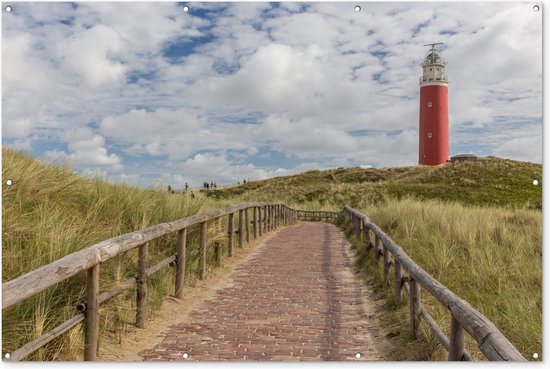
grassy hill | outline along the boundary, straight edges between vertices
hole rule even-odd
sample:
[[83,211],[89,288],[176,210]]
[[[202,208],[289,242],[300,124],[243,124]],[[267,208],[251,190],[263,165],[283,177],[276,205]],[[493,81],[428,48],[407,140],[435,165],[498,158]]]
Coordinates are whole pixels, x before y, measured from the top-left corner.
[[286,200],[301,204],[313,201],[321,203],[347,203],[353,206],[370,203],[391,198],[437,199],[447,201],[454,201],[467,205],[494,205],[508,207],[524,207],[538,209],[542,209],[542,186],[532,185],[534,178],[541,182],[542,176],[542,165],[490,157],[484,160],[454,163],[435,167],[421,166],[376,169],[344,168],[323,171],[315,170],[296,175],[251,182],[239,186],[207,192],[207,196],[218,199],[225,199],[243,196],[252,198],[269,196],[280,197]]
[[[533,186],[532,181],[542,179],[542,165],[495,158],[477,162],[466,162],[434,167],[413,167],[377,169],[343,168],[325,171],[311,171],[296,175],[251,182],[239,186],[202,192],[194,197],[168,194],[164,189],[144,189],[79,177],[69,167],[47,165],[27,155],[2,149],[2,281],[7,281],[78,250],[114,236],[211,209],[243,201],[281,201],[300,209],[341,209],[346,203],[368,215],[380,226],[422,267],[490,318],[526,357],[542,350],[542,186]],[[83,276],[71,279],[3,312],[3,350],[12,350],[48,331],[74,314],[75,305],[85,294],[85,280]],[[29,359],[81,360],[82,332],[76,330],[54,341]],[[135,274],[137,251],[102,264],[100,285],[106,289]],[[132,301],[134,292],[103,306],[101,327],[111,333],[128,324],[122,301]],[[149,301],[153,311],[173,284],[171,272],[152,277]],[[166,237],[150,244],[151,265],[167,256],[175,242],[174,238]],[[197,249],[190,238],[187,259],[190,275],[196,273]],[[433,358],[441,359],[443,354],[418,356],[413,349],[403,358],[422,360]],[[434,314],[444,327],[448,325],[448,313],[443,310]],[[406,307],[394,305],[389,295],[390,306],[395,309],[395,315],[406,317]],[[364,256],[359,253],[358,266],[368,269]],[[396,334],[406,334],[406,318]],[[14,181],[12,186],[4,185],[8,177]]]
[[[296,175],[251,182],[239,186],[207,192],[207,196],[217,199],[260,199],[285,202],[300,209],[324,209],[339,210],[347,203],[367,215],[387,233],[424,269],[492,320],[527,359],[542,348],[542,165],[492,157],[481,161],[456,163],[435,167],[422,166],[378,169],[344,168],[322,171],[315,170]],[[407,335],[407,307],[396,305],[380,274],[372,268],[372,257],[368,258],[359,245],[357,262],[362,270],[368,270],[370,276],[374,275],[381,295],[387,298],[390,307],[394,308],[393,320],[404,323],[396,333]],[[403,347],[403,359],[425,360],[430,359],[445,360],[446,354],[430,334],[425,334],[425,350]],[[423,302],[431,307],[433,315],[448,334],[449,313],[425,294]],[[483,358],[472,339],[468,339],[468,348],[478,360]],[[535,178],[540,183],[536,186],[532,184]]]

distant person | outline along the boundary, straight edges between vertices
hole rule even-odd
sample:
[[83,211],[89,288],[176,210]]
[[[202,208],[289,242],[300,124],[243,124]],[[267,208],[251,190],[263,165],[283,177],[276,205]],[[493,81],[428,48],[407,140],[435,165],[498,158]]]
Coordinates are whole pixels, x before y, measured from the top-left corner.
[[189,187],[187,181],[185,184],[185,191],[187,192]]

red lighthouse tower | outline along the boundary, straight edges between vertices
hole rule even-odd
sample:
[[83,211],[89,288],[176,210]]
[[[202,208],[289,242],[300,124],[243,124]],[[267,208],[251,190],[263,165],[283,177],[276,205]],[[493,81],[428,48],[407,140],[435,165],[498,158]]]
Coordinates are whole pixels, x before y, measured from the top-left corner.
[[424,45],[431,47],[422,64],[423,74],[419,81],[420,89],[419,139],[419,165],[439,165],[447,162],[449,158],[449,140],[448,117],[448,83],[445,69],[446,65],[436,48],[439,43]]

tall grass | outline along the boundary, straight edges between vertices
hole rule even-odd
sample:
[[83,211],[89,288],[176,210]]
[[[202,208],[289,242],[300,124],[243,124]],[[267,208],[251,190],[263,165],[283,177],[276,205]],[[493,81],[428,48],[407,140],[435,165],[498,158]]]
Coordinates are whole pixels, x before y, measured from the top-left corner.
[[[395,240],[416,263],[492,320],[526,357],[541,351],[542,339],[542,212],[524,200],[533,198],[540,205],[539,192],[522,194],[519,201],[513,187],[499,194],[499,206],[493,206],[480,195],[476,186],[469,187],[472,196],[464,203],[430,200],[437,193],[452,190],[467,166],[451,168],[452,172],[420,167],[373,171],[339,169],[328,173],[313,171],[300,176],[248,183],[226,190],[210,191],[208,200],[200,193],[193,198],[183,195],[169,195],[165,190],[142,190],[134,187],[78,177],[66,166],[49,166],[20,153],[3,149],[2,228],[2,282],[7,281],[73,252],[111,237],[232,203],[244,201],[277,201],[304,210],[340,210],[347,203],[366,214]],[[3,312],[3,348],[13,350],[73,316],[75,305],[85,296],[85,277],[80,274]],[[132,290],[103,306],[101,328],[122,336],[134,309],[126,301],[133,301]],[[33,355],[30,359],[81,359],[82,332],[77,328]],[[103,291],[136,273],[137,249],[102,264],[100,285]],[[154,310],[172,285],[173,272],[161,272],[151,279],[150,307]],[[175,234],[150,243],[151,265],[171,254],[175,244]],[[424,293],[423,300],[443,328],[448,329],[448,313]],[[190,235],[187,260],[190,272],[198,267],[198,251],[194,237]],[[443,185],[428,196],[423,194],[431,178],[440,174]],[[406,318],[406,306],[395,304],[395,317]],[[421,357],[409,356],[418,359],[442,358],[444,354],[428,351]],[[518,170],[533,171],[532,166],[505,162]],[[394,192],[404,180],[409,189],[395,197]],[[416,199],[408,197],[407,191],[422,188]],[[496,178],[501,162],[496,161],[491,176]],[[396,180],[384,186],[364,181],[377,182],[392,179]],[[426,338],[426,346],[435,347],[433,338]],[[365,255],[358,253],[361,265],[365,266]],[[338,177],[346,177],[349,183],[338,183]],[[9,187],[4,184],[8,177],[15,183]],[[485,206],[473,206],[480,198]],[[469,348],[475,351],[475,345],[469,342]]]
[[[542,348],[542,212],[534,210],[482,207],[474,208],[455,203],[403,199],[387,201],[383,204],[360,209],[391,236],[412,259],[429,273],[492,320],[495,324],[516,346],[524,356],[530,358],[534,352],[540,352]],[[447,312],[439,310],[436,316],[444,321],[448,320]]]
[[[160,189],[143,190],[132,186],[110,183],[97,179],[85,179],[74,174],[68,165],[47,165],[24,154],[7,149],[2,149],[2,281],[5,282],[81,249],[106,239],[137,230],[156,224],[181,218],[200,212],[214,205],[201,196],[171,195]],[[41,335],[75,314],[75,305],[84,298],[85,275],[81,273],[3,312],[3,349],[10,351]],[[133,250],[102,264],[100,286],[104,290],[135,274],[137,251]],[[38,351],[30,359],[80,359],[82,335],[76,329]],[[150,244],[151,265],[174,253],[175,236],[166,236]],[[123,325],[124,316],[119,298],[115,298],[111,304],[102,305],[104,325],[108,329]],[[156,287],[150,295],[151,310],[160,304],[164,294],[171,285],[171,273],[159,273],[151,281]],[[196,248],[189,247],[189,264],[196,262]],[[10,187],[5,184],[8,178],[14,182]],[[190,246],[195,241],[190,236]]]

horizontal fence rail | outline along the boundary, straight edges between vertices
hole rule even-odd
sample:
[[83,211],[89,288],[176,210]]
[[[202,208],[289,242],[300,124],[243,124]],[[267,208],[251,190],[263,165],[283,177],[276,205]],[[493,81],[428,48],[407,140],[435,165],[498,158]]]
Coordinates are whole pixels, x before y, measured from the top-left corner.
[[[428,325],[434,334],[449,353],[448,359],[452,361],[473,360],[470,354],[464,350],[464,330],[476,340],[481,351],[489,360],[500,361],[527,361],[521,354],[490,320],[439,282],[414,262],[394,241],[366,216],[346,205],[344,211],[354,229],[356,239],[365,241],[368,249],[373,251],[376,265],[383,256],[384,277],[389,283],[389,275],[390,267],[394,266],[394,292],[397,300],[401,302],[403,289],[409,296],[409,333],[412,338],[416,338],[418,330],[420,316],[424,317]],[[421,287],[433,296],[451,312],[451,327],[450,336],[448,339],[435,321],[427,311],[425,306],[421,304]],[[375,239],[373,244],[371,237],[371,231],[374,235]]]
[[340,213],[341,212],[327,211],[313,211],[297,210],[298,220],[302,220],[306,221],[310,220],[317,221],[325,221],[327,222],[331,221],[335,221]]
[[[76,308],[79,313],[48,332],[10,353],[10,361],[17,361],[26,357],[80,323],[85,322],[85,336],[84,361],[96,360],[99,325],[99,305],[113,297],[136,285],[136,326],[143,327],[147,314],[146,300],[147,292],[147,279],[166,266],[175,266],[175,296],[182,299],[185,274],[186,240],[191,226],[198,226],[200,254],[199,263],[199,278],[204,280],[206,273],[206,249],[214,244],[215,261],[217,266],[221,266],[221,244],[217,239],[212,241],[207,240],[209,221],[213,222],[216,230],[221,232],[221,218],[227,215],[227,255],[232,256],[235,235],[238,235],[238,247],[250,241],[249,225],[253,226],[253,238],[259,238],[264,233],[282,226],[293,224],[298,220],[297,211],[283,204],[271,203],[248,203],[210,211],[119,236],[70,254],[58,260],[21,276],[2,285],[2,311],[82,272],[87,272],[87,287],[86,301],[78,304]],[[100,293],[99,279],[101,263],[135,248],[139,249],[137,275],[122,282],[111,290]],[[152,266],[148,267],[148,242],[177,231],[177,241],[174,254]],[[249,211],[254,212],[250,223]],[[234,222],[238,217],[236,229]]]

